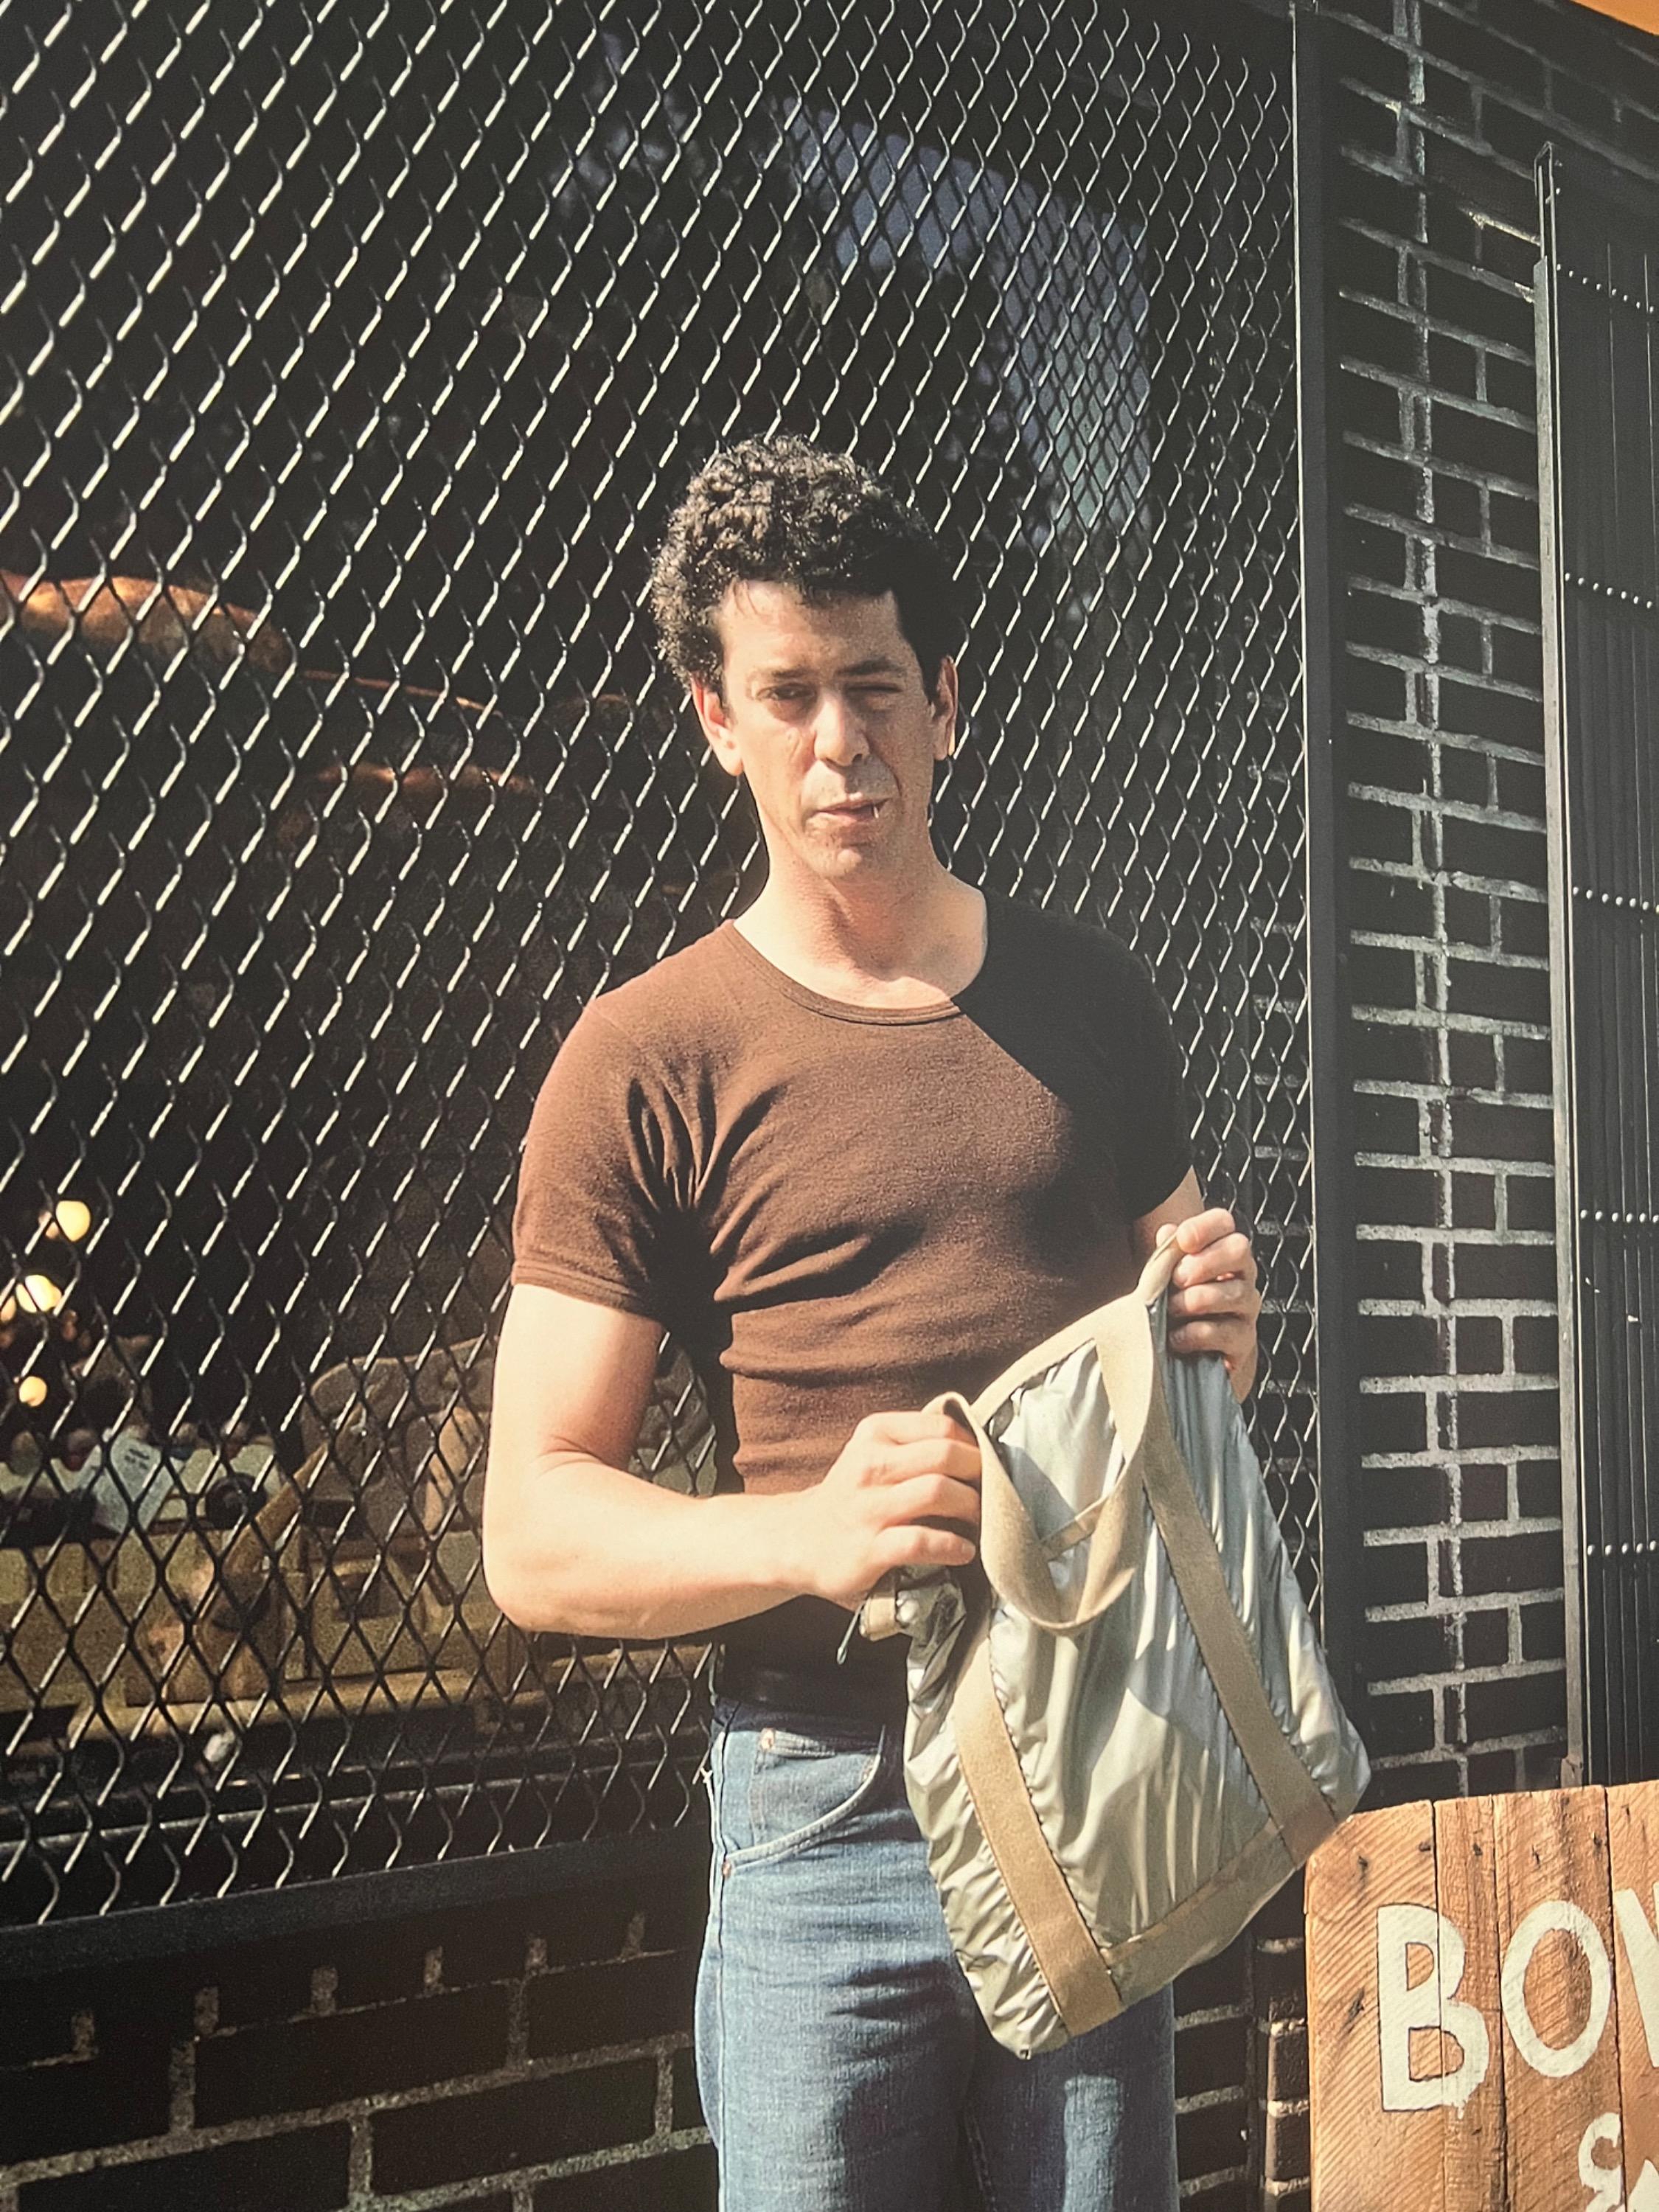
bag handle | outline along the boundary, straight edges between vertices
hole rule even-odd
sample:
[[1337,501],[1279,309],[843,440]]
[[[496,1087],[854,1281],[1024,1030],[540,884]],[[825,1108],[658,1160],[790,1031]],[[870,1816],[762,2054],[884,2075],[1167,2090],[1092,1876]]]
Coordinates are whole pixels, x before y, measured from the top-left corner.
[[1252,1644],[1236,1608],[1211,1524],[1197,1498],[1174,1433],[1162,1385],[1157,1390],[1141,1456],[1145,1489],[1189,1623],[1231,1731],[1294,1863],[1300,1865],[1336,1826],[1336,1817],[1274,1715]]
[[1144,1496],[1156,1522],[1181,1598],[1230,1727],[1293,1863],[1300,1865],[1335,1826],[1335,1815],[1278,1723],[1261,1678],[1258,1662],[1233,1602],[1212,1531],[1198,1502],[1174,1436],[1149,1322],[1150,1309],[1168,1288],[1180,1255],[1171,1239],[1147,1261],[1136,1291],[1101,1310],[1095,1334],[1103,1381],[1127,1464],[1091,1531],[1089,1564],[1073,1611],[1054,1613],[1057,1593],[1033,1523],[975,1407],[953,1395],[934,1402],[969,1424],[981,1446],[982,1474],[981,1559],[996,1592],[1048,1632],[1072,1633],[1097,1616],[1127,1585],[1141,1548],[1129,1543],[1131,1518]]
[[1135,1291],[1100,1309],[1094,1340],[1124,1465],[1117,1483],[1097,1505],[1083,1583],[1063,1605],[1036,1530],[977,1407],[956,1392],[934,1399],[927,1410],[945,1412],[969,1427],[980,1448],[981,1469],[981,1559],[994,1589],[1038,1627],[1052,1633],[1073,1633],[1099,1616],[1121,1594],[1134,1573],[1140,1547],[1132,1542],[1143,1492],[1143,1450],[1157,1383],[1156,1360],[1146,1311],[1167,1289],[1180,1255],[1172,1238],[1147,1261]]

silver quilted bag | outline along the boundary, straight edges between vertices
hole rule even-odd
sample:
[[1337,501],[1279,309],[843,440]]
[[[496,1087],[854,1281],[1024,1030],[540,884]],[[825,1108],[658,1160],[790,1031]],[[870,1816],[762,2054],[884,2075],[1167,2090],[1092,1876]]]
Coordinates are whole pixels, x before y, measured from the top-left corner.
[[1054,2048],[1154,1991],[1228,1942],[1358,1801],[1370,1776],[1364,1750],[1338,1702],[1221,1358],[1167,1356],[1164,1309],[1177,1251],[1168,1244],[1150,1261],[1138,1287],[1037,1347],[970,1402],[952,1395],[934,1401],[971,1427],[981,1446],[983,1595],[975,1601],[953,1577],[936,1577],[874,1595],[864,1609],[865,1633],[909,1635],[907,1784],[954,1946],[993,2035],[1021,2055]]

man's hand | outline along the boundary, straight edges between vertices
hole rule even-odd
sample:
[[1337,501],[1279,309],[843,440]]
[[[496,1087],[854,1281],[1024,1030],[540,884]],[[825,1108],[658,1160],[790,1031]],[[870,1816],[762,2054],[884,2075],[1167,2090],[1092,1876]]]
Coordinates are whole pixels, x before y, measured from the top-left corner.
[[1231,1212],[1218,1208],[1201,1212],[1158,1232],[1160,1248],[1173,1237],[1183,1255],[1175,1269],[1168,1308],[1170,1350],[1180,1355],[1218,1352],[1224,1356],[1235,1395],[1243,1401],[1254,1382],[1257,1358],[1257,1322],[1261,1308],[1255,1262],[1249,1238],[1237,1230]]
[[860,1605],[885,1573],[900,1566],[951,1567],[967,1565],[974,1557],[980,1512],[980,1453],[969,1432],[944,1413],[892,1413],[869,1416],[860,1421],[821,1483],[794,1495],[802,1587],[851,1609]]

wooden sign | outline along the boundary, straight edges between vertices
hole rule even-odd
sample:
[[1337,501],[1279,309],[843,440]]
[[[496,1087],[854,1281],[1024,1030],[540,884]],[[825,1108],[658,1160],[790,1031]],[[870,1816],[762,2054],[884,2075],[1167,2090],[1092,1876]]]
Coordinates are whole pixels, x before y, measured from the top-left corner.
[[1581,0],[1581,3],[1600,13],[1650,33],[1659,34],[1659,0]]
[[1405,1805],[1349,1820],[1310,1863],[1307,1889],[1314,2212],[1659,2212],[1659,1784]]

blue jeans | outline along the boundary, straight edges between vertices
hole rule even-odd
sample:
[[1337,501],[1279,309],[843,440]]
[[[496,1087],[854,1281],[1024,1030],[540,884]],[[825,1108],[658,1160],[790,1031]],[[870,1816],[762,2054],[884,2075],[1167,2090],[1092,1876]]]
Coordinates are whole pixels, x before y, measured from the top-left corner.
[[719,2151],[722,2212],[944,2212],[964,2156],[988,2212],[1175,2212],[1173,2010],[1168,1991],[1055,2051],[1022,2062],[990,2039],[953,1954],[902,1781],[901,1729],[833,1723],[717,1700],[709,1761],[714,1843],[709,1923],[697,1993],[697,2063],[704,2109]]

